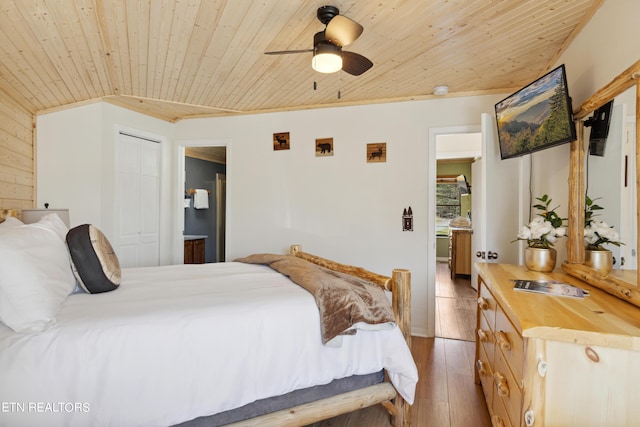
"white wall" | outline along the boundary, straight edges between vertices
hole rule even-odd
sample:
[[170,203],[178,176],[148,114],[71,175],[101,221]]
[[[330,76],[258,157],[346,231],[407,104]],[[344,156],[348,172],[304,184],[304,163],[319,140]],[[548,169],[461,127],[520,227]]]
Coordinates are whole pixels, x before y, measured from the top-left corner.
[[[172,204],[175,182],[173,175],[173,146],[171,139],[174,125],[170,123],[117,107],[107,103],[100,102],[37,116],[36,165],[37,183],[36,202],[39,209],[47,201],[51,207],[66,207],[70,209],[71,226],[88,223],[98,226],[113,243],[118,240],[114,231],[117,227],[114,205],[116,144],[117,130],[127,130],[133,134],[162,140],[162,168],[164,172],[161,182],[161,204],[166,207]],[[172,217],[165,209],[161,209],[160,232],[161,245],[160,258],[161,264],[169,264],[172,260],[171,248],[173,243],[171,231]]]
[[638,42],[638,22],[640,22],[640,2],[636,0],[606,0],[590,21],[558,59],[557,64],[565,63],[568,76],[569,91],[572,97],[574,107],[581,105],[584,101],[618,75],[640,59],[640,46]]
[[37,181],[36,190],[36,207],[43,208],[44,203],[49,203],[51,208],[69,208],[71,226],[86,223],[103,224],[102,187],[102,175],[98,172],[102,170],[101,102],[80,107],[37,116],[36,155],[37,162],[36,169]]

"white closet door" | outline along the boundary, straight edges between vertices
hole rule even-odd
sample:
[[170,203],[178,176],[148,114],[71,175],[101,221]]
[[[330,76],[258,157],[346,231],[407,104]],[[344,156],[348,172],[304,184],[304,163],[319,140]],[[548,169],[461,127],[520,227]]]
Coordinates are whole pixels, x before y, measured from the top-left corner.
[[119,241],[117,251],[121,267],[131,267],[154,266],[159,265],[159,193],[160,143],[120,133],[118,140],[118,178],[117,199],[119,230]]

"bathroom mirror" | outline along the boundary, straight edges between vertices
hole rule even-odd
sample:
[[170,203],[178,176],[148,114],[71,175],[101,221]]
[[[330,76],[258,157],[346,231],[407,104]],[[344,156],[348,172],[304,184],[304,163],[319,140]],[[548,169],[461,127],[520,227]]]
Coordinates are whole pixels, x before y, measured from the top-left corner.
[[[592,167],[599,162],[605,169],[612,167],[605,159],[586,158],[589,131],[585,131],[584,122],[599,108],[616,97],[619,105],[627,105],[613,111],[612,120],[622,120],[622,131],[613,131],[607,141],[607,149],[612,148],[622,156],[623,142],[628,135],[615,135],[618,133],[631,132],[635,135],[628,136],[634,147],[627,155],[627,185],[631,179],[637,183],[640,178],[637,168],[634,174],[630,172],[639,152],[640,138],[639,115],[640,95],[640,60],[584,102],[574,113],[578,139],[571,143],[570,154],[569,195],[569,226],[567,244],[567,260],[561,266],[567,273],[640,307],[640,290],[637,285],[640,281],[637,265],[632,265],[637,257],[629,258],[625,257],[626,268],[617,268],[608,274],[604,274],[584,265],[584,219],[585,193],[589,184],[588,195],[593,198],[604,197],[594,193],[607,191],[607,203],[602,198],[603,217],[614,225],[622,227],[621,234],[623,242],[628,241],[630,247],[635,248],[638,240],[639,221],[638,216],[638,191],[637,186],[625,203],[633,203],[633,208],[624,209],[623,193],[629,193],[629,189],[611,183],[607,184],[602,177],[602,172],[587,171],[587,166]],[[619,264],[624,254],[626,249],[617,252]],[[596,175],[601,182],[595,185]],[[617,148],[615,138],[621,145]],[[619,173],[620,169],[608,173]],[[619,220],[618,224],[612,223]]]

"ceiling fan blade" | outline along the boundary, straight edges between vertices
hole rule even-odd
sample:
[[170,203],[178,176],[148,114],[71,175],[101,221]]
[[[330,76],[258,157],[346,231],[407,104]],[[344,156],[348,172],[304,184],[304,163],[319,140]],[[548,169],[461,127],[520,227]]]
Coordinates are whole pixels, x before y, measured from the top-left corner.
[[327,25],[325,31],[327,40],[339,46],[345,46],[356,40],[363,32],[363,27],[355,21],[341,15],[337,15],[331,19]]
[[272,51],[264,52],[264,54],[271,55],[291,54],[304,53],[313,52],[313,49],[302,49],[300,50],[294,50],[276,51]]
[[343,51],[342,54],[343,63],[342,70],[346,72],[355,76],[359,76],[371,68],[373,64],[369,59],[361,55],[356,53]]

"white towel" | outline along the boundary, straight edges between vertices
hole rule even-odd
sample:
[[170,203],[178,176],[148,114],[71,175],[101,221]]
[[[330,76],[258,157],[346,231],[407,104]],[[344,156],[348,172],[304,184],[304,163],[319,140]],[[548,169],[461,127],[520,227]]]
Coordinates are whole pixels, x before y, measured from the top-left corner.
[[209,207],[209,202],[208,191],[205,189],[197,189],[195,190],[194,199],[194,208],[197,209],[208,209]]

